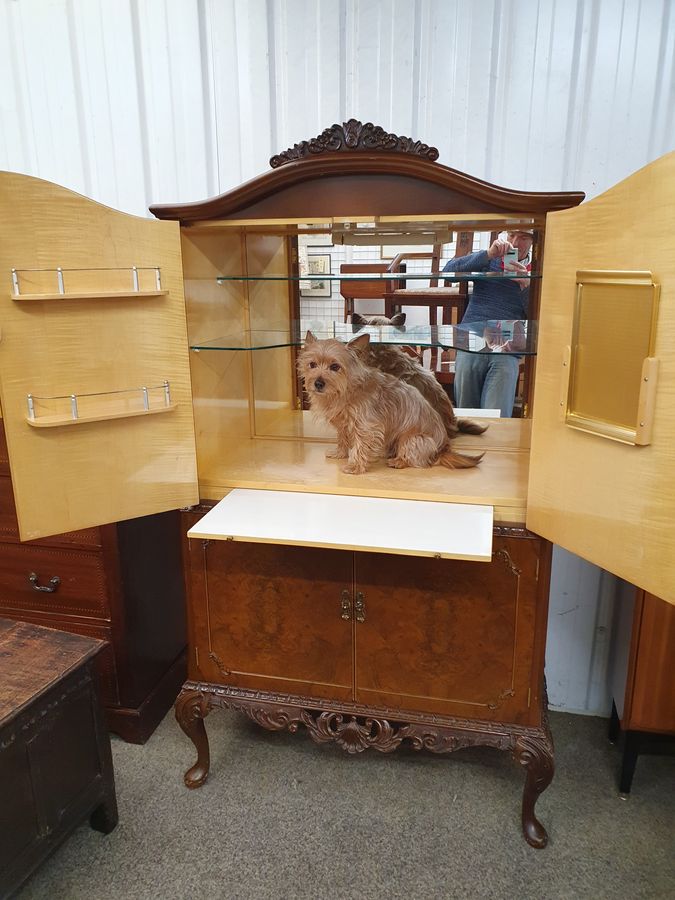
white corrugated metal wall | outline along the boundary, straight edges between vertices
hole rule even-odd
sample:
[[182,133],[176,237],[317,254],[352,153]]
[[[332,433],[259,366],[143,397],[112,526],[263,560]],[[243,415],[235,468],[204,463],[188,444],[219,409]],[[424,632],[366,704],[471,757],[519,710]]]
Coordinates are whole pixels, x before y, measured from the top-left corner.
[[[471,5],[457,0],[0,0],[0,168],[31,174],[62,184],[118,209],[145,216],[150,203],[197,200],[220,193],[266,170],[270,156],[351,116],[439,147],[441,163],[508,187],[530,190],[585,190],[589,199],[675,146],[675,12],[671,0],[475,0]],[[554,561],[547,667],[551,705],[577,711],[607,713],[607,643],[614,615],[614,579],[576,558],[557,550]]]

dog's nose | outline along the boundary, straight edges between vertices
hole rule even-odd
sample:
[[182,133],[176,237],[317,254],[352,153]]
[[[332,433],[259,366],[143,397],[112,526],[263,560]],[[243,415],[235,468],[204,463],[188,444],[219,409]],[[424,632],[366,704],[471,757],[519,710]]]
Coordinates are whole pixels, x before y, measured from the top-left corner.
[[325,386],[325,382],[323,379],[319,378],[317,379],[316,379],[314,383],[314,387],[316,391],[321,392]]

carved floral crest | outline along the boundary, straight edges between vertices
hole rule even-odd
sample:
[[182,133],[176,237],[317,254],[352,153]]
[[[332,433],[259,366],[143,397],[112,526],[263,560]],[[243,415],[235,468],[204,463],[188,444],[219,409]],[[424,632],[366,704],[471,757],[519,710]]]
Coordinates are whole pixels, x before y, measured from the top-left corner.
[[285,164],[306,157],[327,152],[371,150],[414,154],[435,162],[440,154],[437,149],[407,137],[385,132],[383,128],[369,123],[363,124],[357,120],[352,119],[341,125],[335,124],[311,140],[302,142],[270,158],[271,168],[277,168]]

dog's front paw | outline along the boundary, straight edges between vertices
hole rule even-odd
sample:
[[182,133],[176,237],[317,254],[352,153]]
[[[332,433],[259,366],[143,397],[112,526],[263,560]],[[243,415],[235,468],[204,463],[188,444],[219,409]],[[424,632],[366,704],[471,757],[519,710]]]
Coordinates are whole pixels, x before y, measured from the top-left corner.
[[328,459],[342,459],[347,458],[348,455],[347,452],[341,451],[340,448],[335,448],[334,450],[330,450],[326,451],[325,456]]
[[366,471],[366,467],[357,465],[353,463],[349,463],[341,468],[341,471],[346,474],[362,474]]

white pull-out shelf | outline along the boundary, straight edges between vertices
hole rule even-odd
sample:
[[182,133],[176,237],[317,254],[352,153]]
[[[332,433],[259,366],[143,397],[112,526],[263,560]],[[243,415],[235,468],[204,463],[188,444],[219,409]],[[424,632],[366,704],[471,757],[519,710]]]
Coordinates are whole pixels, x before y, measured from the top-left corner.
[[492,553],[493,506],[266,490],[234,489],[187,532],[190,538],[285,544],[490,562]]

